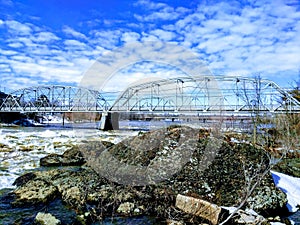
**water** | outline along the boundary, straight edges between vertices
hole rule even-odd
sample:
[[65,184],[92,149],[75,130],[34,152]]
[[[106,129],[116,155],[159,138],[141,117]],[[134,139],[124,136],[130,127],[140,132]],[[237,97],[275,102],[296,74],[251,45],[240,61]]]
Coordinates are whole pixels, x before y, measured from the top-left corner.
[[[76,213],[72,210],[63,204],[60,199],[56,199],[47,205],[40,205],[21,207],[11,207],[12,198],[9,194],[10,190],[8,189],[2,189],[0,192],[0,224],[3,225],[19,224],[22,225],[32,225],[35,218],[38,212],[49,213],[54,216],[61,221],[62,224],[75,224]],[[123,218],[108,218],[102,221],[95,221],[92,225],[146,225],[150,225],[161,224],[157,219],[144,216],[139,217]]]
[[64,128],[59,124],[51,124],[51,126],[41,127],[10,127],[0,128],[0,176],[1,180],[0,185],[0,189],[7,188],[14,188],[13,183],[15,179],[26,171],[38,168],[40,158],[52,153],[61,154],[76,145],[85,141],[92,141],[96,140],[101,141],[107,141],[116,143],[129,136],[137,135],[140,130],[150,130],[162,127],[166,127],[172,124],[177,124],[176,122],[146,121],[121,121],[121,125],[122,129],[118,131],[102,131],[96,129],[97,123],[66,124]]
[[22,207],[11,207],[12,196],[9,195],[10,189],[2,189],[0,197],[0,224],[3,225],[19,224],[26,225],[31,225],[33,222],[37,213],[40,212],[46,212],[59,217],[64,224],[72,224],[73,220],[76,215],[75,212],[69,209],[62,204],[60,200],[56,200],[50,203],[47,207],[39,205]]
[[[44,127],[10,127],[0,128],[0,224],[6,225],[18,223],[23,225],[32,224],[37,212],[49,212],[61,220],[65,224],[72,224],[76,215],[74,211],[61,204],[60,200],[56,200],[43,208],[40,206],[31,206],[12,208],[10,203],[13,200],[9,193],[14,188],[13,183],[15,179],[26,172],[39,168],[39,159],[51,153],[61,154],[67,150],[78,144],[88,140],[108,141],[116,143],[129,136],[136,135],[139,131],[126,130],[107,132],[96,130],[94,124],[77,124],[72,127],[69,123],[67,128],[59,125],[55,125]],[[132,224],[153,224],[149,218],[135,218],[130,220]],[[101,224],[129,224],[123,218],[101,222]]]
[[300,225],[300,210],[297,211],[297,212],[287,218],[291,219],[290,220],[294,222],[294,225]]
[[14,188],[12,184],[14,180],[25,172],[39,167],[39,159],[51,153],[61,154],[75,145],[87,140],[95,140],[108,141],[116,143],[128,136],[134,135],[138,132],[128,131],[122,131],[106,132],[94,129],[95,128],[80,128],[75,129],[56,127],[20,127],[16,128],[0,128],[0,174],[1,180],[0,185],[0,189],[7,188]]

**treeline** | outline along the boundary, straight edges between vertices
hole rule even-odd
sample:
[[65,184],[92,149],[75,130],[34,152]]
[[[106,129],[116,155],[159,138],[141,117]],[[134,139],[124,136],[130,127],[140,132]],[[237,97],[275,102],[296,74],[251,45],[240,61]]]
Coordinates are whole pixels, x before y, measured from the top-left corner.
[[11,123],[17,120],[19,120],[25,116],[20,114],[21,113],[13,112],[7,112],[9,113],[0,112],[0,122],[3,123]]
[[[1,113],[0,111],[0,122],[5,123],[11,123],[16,120],[20,119],[21,117],[20,113],[11,113],[13,112],[5,113]],[[5,99],[8,95],[6,93],[2,92],[0,92],[0,105],[2,104]]]

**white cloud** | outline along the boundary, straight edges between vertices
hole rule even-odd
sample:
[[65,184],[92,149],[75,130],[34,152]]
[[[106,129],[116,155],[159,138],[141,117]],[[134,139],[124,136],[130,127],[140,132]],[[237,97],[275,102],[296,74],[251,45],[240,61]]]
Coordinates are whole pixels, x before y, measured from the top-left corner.
[[142,33],[142,36],[141,41],[144,42],[148,42],[148,41],[152,42],[156,42],[157,41],[158,43],[159,39],[158,37],[154,35],[150,35],[146,33]]
[[174,32],[171,32],[160,29],[157,29],[152,31],[151,30],[151,34],[155,35],[159,39],[163,41],[170,41],[177,36],[176,35]]
[[212,30],[228,30],[228,28],[230,28],[234,23],[234,22],[230,20],[218,19],[209,19],[211,20],[207,20],[202,23],[204,26]]
[[[106,84],[103,91],[108,92],[119,92],[123,90],[132,85],[137,85],[146,82],[157,80],[170,78],[178,76],[186,76],[182,72],[175,67],[165,64],[153,61],[147,62],[137,62],[134,64],[130,64],[126,67],[122,68],[114,73],[114,74],[110,79],[106,81]],[[159,91],[165,90],[164,88]],[[118,81],[122,80],[122,82]]]
[[3,68],[7,68],[10,67],[6,64],[0,64],[0,68],[3,69]]
[[92,36],[89,41],[94,45],[96,46],[100,46],[107,49],[111,49],[116,47],[121,39],[122,35],[122,30],[94,30],[90,32],[91,36]]
[[156,10],[167,6],[166,4],[162,3],[158,3],[152,2],[148,0],[139,0],[133,5],[137,6],[141,6],[141,7],[153,10]]
[[158,3],[147,0],[140,0],[134,5],[137,6],[141,6],[144,10],[148,11],[148,15],[140,15],[134,14],[134,16],[137,20],[142,21],[159,21],[163,20],[167,21],[170,20],[174,20],[185,14],[190,11],[190,10],[183,7],[179,7],[175,8],[168,5],[164,3]]
[[22,43],[24,46],[29,47],[33,47],[37,45],[34,43],[33,43],[32,39],[34,39],[34,37],[24,37],[22,36],[18,37],[19,36],[15,37],[9,40],[11,42],[18,43]]
[[135,15],[136,19],[138,19],[140,21],[151,21],[168,20],[173,20],[177,19],[180,15],[180,13],[176,12],[173,8],[169,7],[166,7],[157,12],[154,12],[146,16]]
[[185,32],[190,30],[191,29],[195,27],[199,27],[201,24],[201,23],[205,18],[205,16],[201,13],[193,13],[191,14],[190,14],[181,19],[176,21],[175,26],[175,30],[176,28],[178,32],[181,31]]
[[300,63],[300,44],[300,22],[299,11],[296,11],[296,7],[287,6],[283,3],[278,3],[273,2],[266,4],[262,4],[258,7],[249,5],[241,9],[232,4],[232,6],[226,3],[214,4],[207,7],[199,5],[198,10],[190,14],[179,20],[173,25],[164,26],[164,28],[170,31],[176,31],[177,35],[183,39],[182,45],[192,48],[205,58],[211,68],[217,71],[223,71],[228,74],[231,71],[248,71],[249,74],[259,71],[263,74],[278,73],[288,70],[292,70],[299,67]]
[[10,47],[15,48],[20,48],[24,46],[21,42],[16,41],[16,43],[14,40],[13,42],[6,44]]
[[44,57],[45,56],[50,55],[50,51],[48,45],[42,44],[37,44],[33,46],[30,51],[31,51],[31,57],[34,58]]
[[62,27],[63,33],[57,33],[48,28],[42,26],[38,27],[31,23],[24,23],[14,20],[5,21],[0,20],[0,28],[5,30],[7,36],[1,37],[5,46],[0,52],[1,63],[9,66],[2,69],[8,72],[11,68],[17,76],[25,75],[35,77],[40,77],[44,80],[55,80],[63,82],[64,78],[78,81],[96,58],[101,57],[106,51],[114,49],[121,44],[138,41],[155,41],[174,42],[196,52],[203,61],[207,62],[208,66],[219,73],[230,74],[238,73],[245,74],[252,74],[259,71],[263,74],[279,74],[283,71],[298,71],[300,64],[300,20],[299,3],[281,0],[275,1],[268,0],[251,2],[243,6],[239,1],[231,2],[225,2],[203,1],[194,7],[195,3],[189,3],[193,8],[175,7],[171,2],[167,4],[148,0],[138,0],[134,7],[139,8],[128,22],[121,19],[95,19],[90,23],[82,22],[81,26],[86,25],[85,30],[92,29],[84,33],[79,32],[78,28],[67,26]]
[[87,45],[84,43],[77,40],[71,39],[73,40],[65,40],[64,43],[67,49],[70,50],[82,50],[87,49]]
[[[0,49],[0,60],[2,64],[0,67],[2,72],[1,79],[4,79],[18,80],[18,82],[9,82],[10,89],[17,89],[26,86],[38,85],[39,83],[80,83],[83,72],[92,64],[95,59],[105,52],[104,48],[100,46],[95,46],[91,47],[90,43],[98,43],[100,36],[92,35],[89,39],[73,29],[65,27],[64,31],[69,34],[72,38],[68,39],[64,39],[58,34],[51,32],[50,28],[39,27],[34,25],[11,20],[6,22],[4,28],[10,33],[5,40],[7,48]],[[110,41],[110,34],[103,32],[101,37],[105,40]],[[119,31],[116,35],[122,35]],[[86,39],[85,43],[81,40]],[[15,77],[12,79],[12,75]]]
[[11,79],[11,76],[10,78],[8,74],[3,80],[5,80],[6,86],[10,88],[8,90],[6,87],[5,92],[12,92],[12,91],[20,89],[20,88],[24,88],[33,86],[37,86],[41,83],[41,79],[39,77],[35,77],[35,79],[33,79],[30,77],[18,77],[18,79]]
[[25,77],[26,83],[19,87],[29,86],[33,85],[34,81],[42,81],[45,83],[51,83],[55,82],[66,83],[79,82],[82,76],[83,71],[86,66],[88,66],[87,62],[79,61],[71,63],[67,61],[64,57],[61,57],[60,60],[55,59],[51,59],[45,60],[39,58],[35,59],[30,57],[24,56],[15,56],[8,58],[0,60],[10,66],[13,72],[18,75],[18,79],[15,79],[20,82],[19,78],[21,79]]
[[50,32],[40,32],[35,35],[37,37],[34,40],[34,41],[39,42],[49,42],[58,40],[61,38],[59,38],[54,34]]
[[182,7],[178,7],[174,10],[176,10],[176,12],[180,13],[182,15],[187,13],[191,11],[192,10]]
[[12,32],[19,35],[29,35],[33,32],[32,31],[31,27],[27,24],[23,24],[17,21],[13,20],[7,20],[9,21],[5,21],[5,23],[8,27],[10,32]]
[[72,28],[68,26],[64,26],[63,28],[63,32],[66,34],[71,36],[75,38],[83,39],[87,39],[87,37],[83,34],[77,31],[76,31]]
[[140,38],[140,34],[139,34],[135,32],[125,32],[127,33],[123,33],[121,39],[122,41],[127,42],[134,42],[139,40]]
[[90,58],[93,58],[95,60],[99,57],[106,52],[106,49],[100,46],[97,46],[93,48],[86,51],[84,51],[84,55]]
[[231,31],[235,33],[239,33],[241,35],[249,35],[254,34],[256,35],[259,31],[259,27],[254,24],[249,22],[250,21],[246,21],[248,22],[240,23],[239,24],[232,27],[231,30]]
[[0,55],[5,55],[9,56],[10,55],[14,55],[18,54],[18,52],[10,50],[4,50],[0,49]]
[[[13,56],[12,56],[9,58],[10,60],[15,62],[17,63],[21,62],[19,63],[33,63],[34,61],[35,60],[31,57],[24,55],[15,55]],[[13,67],[14,67],[14,65],[10,65]]]

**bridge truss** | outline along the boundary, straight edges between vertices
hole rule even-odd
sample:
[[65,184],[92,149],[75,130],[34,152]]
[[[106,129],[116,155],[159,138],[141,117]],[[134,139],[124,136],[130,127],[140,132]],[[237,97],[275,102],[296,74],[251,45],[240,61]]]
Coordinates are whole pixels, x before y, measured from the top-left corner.
[[57,86],[54,85],[50,86],[41,86],[26,88],[15,91],[11,93],[4,99],[0,105],[0,111],[7,112],[93,112],[104,111],[108,110],[109,106],[107,102],[99,92],[80,87],[62,86]]
[[208,76],[201,76],[197,77],[181,77],[177,78],[156,80],[129,87],[123,92],[109,110],[113,111],[156,112],[197,112],[201,113],[220,112],[219,111],[236,113],[251,112],[255,111],[272,113],[289,111],[300,112],[300,103],[287,92],[281,88],[275,83],[269,80],[243,78],[239,77]]
[[210,113],[225,112],[232,113],[267,112],[271,113],[290,112],[300,112],[300,103],[285,90],[272,81],[259,79],[252,79],[241,77],[207,76],[191,77],[187,76],[167,79],[158,79],[130,86],[120,93],[119,97],[81,87],[61,86],[42,86],[26,88],[15,91],[11,93],[4,99],[0,99],[0,112],[109,112],[155,112],[159,113],[178,112],[187,113],[192,112],[209,114]]

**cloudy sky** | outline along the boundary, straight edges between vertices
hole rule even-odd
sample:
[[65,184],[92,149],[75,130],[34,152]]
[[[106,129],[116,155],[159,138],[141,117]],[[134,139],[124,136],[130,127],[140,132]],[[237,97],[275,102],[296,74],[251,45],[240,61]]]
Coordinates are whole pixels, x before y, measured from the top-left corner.
[[[86,72],[94,63],[96,59],[129,43],[139,42],[156,41],[178,45],[196,54],[199,59],[204,62],[213,74],[226,76],[230,75],[247,76],[253,77],[259,74],[264,78],[270,79],[285,87],[290,87],[298,78],[300,67],[300,2],[296,0],[242,0],[238,1],[198,0],[131,0],[125,1],[119,0],[0,0],[0,76],[1,91],[4,87],[11,90],[42,84],[63,84],[76,85],[80,83]],[[126,74],[123,79],[129,79],[130,74]]]

